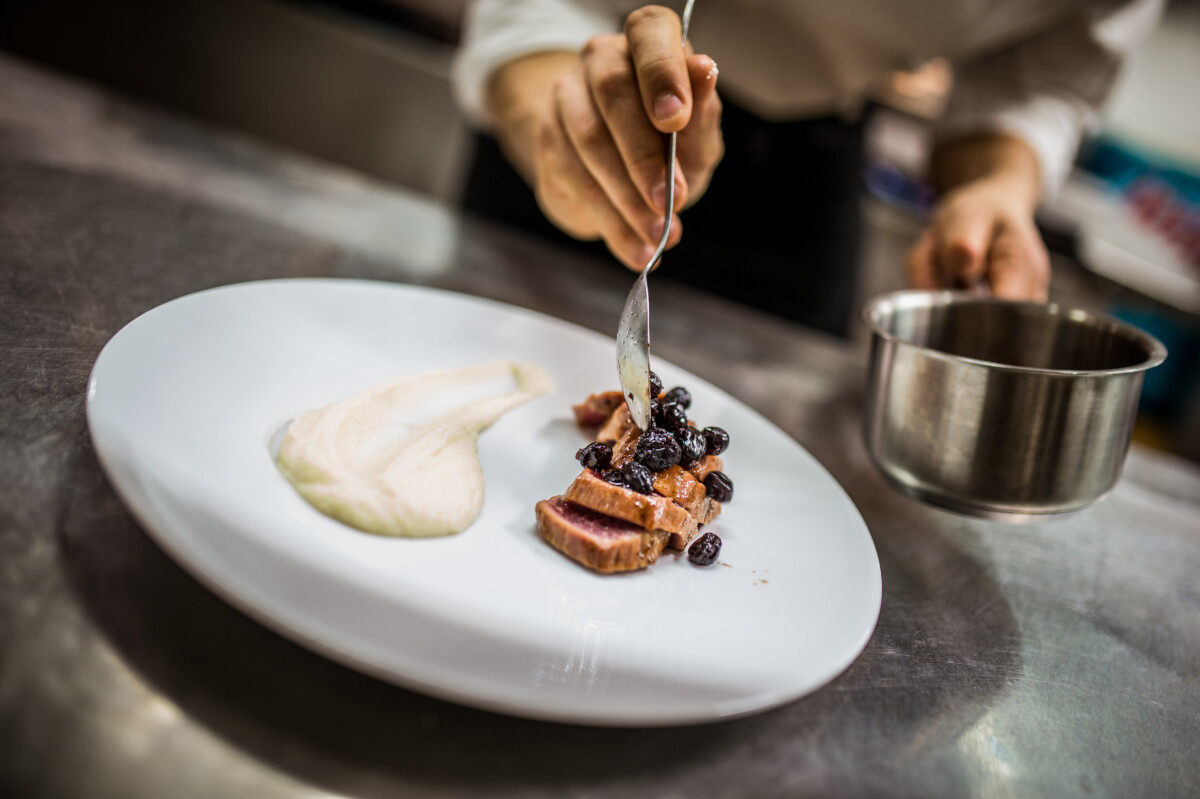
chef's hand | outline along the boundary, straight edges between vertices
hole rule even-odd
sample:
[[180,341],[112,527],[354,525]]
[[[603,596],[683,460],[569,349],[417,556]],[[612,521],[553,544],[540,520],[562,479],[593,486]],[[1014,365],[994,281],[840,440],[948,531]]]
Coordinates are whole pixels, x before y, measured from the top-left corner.
[[[676,211],[700,199],[724,150],[720,127],[721,104],[715,90],[717,68],[709,56],[689,54],[681,45],[681,21],[671,9],[649,5],[629,14],[622,34],[594,37],[580,53],[546,52],[521,58],[500,67],[489,89],[489,103],[505,153],[533,188],[543,213],[562,230],[581,240],[603,239],[612,253],[629,268],[641,271],[661,239],[666,195],[665,133],[677,132]],[[676,245],[682,233],[680,219],[674,216],[668,246]]]
[[910,283],[916,288],[987,288],[995,296],[1008,299],[1046,301],[1050,277],[1050,259],[1033,220],[1040,190],[1040,174],[1036,156],[1024,142],[1005,135],[990,135],[947,144],[934,153],[932,164],[934,183],[943,191],[931,224],[908,253],[907,268]]

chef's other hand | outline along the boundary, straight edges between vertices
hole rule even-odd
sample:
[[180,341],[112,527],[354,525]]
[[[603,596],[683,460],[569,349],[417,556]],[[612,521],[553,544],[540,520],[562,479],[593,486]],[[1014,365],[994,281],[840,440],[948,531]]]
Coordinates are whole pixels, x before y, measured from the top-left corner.
[[910,283],[916,288],[987,288],[995,296],[1006,299],[1046,301],[1050,277],[1049,256],[1033,220],[1040,188],[1040,175],[1036,157],[1024,142],[999,134],[958,142],[940,149],[933,157],[934,182],[945,188],[930,225],[908,253],[907,268]]
[[[666,192],[665,133],[678,132],[675,210],[694,203],[703,193],[724,151],[720,127],[721,104],[715,90],[717,68],[709,56],[689,54],[681,45],[681,22],[673,10],[649,5],[632,12],[626,20],[624,33],[595,37],[578,53],[540,53],[510,62],[498,71],[488,96],[507,155],[532,186],[543,213],[562,230],[581,240],[603,239],[613,255],[633,270],[643,269],[662,235]],[[668,246],[675,246],[682,234],[680,219],[674,216]]]

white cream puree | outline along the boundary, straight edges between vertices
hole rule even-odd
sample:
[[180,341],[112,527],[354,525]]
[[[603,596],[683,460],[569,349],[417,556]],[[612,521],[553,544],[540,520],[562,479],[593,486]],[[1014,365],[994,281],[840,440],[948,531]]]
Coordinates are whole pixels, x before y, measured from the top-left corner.
[[477,436],[507,411],[552,389],[551,379],[537,366],[498,361],[457,369],[399,377],[372,386],[361,394],[303,414],[293,422],[279,449],[277,464],[282,472],[304,498],[321,512],[368,532],[392,536],[425,537],[453,534],[464,530],[478,517],[484,498],[484,478],[477,452]]

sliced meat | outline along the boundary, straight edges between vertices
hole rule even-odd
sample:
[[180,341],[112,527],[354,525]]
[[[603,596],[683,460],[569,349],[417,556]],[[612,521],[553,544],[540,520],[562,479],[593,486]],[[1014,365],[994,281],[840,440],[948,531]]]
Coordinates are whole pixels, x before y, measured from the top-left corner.
[[601,426],[596,435],[596,441],[612,445],[631,429],[637,430],[627,406],[623,401]]
[[641,432],[639,428],[631,423],[612,446],[613,450],[612,464],[614,468],[619,468],[629,461],[633,459]]
[[653,488],[659,494],[673,501],[694,517],[698,516],[704,501],[707,497],[707,489],[691,473],[676,465],[654,474]]
[[606,482],[594,471],[585,469],[573,482],[563,496],[566,500],[583,506],[598,513],[635,524],[646,530],[659,530],[674,534],[680,534],[687,540],[696,534],[697,521],[682,508],[667,498],[650,494],[643,494]]
[[718,517],[722,510],[722,504],[711,497],[706,496],[701,506],[695,515],[697,522],[701,525],[710,523]]
[[689,546],[691,542],[697,538],[699,534],[698,528],[692,530],[688,533],[681,532],[669,534],[665,547],[678,551],[683,551]]
[[[707,496],[706,487],[689,472],[678,466],[673,466],[656,474],[654,480],[654,491],[670,499],[689,513],[699,525],[707,524],[717,517],[721,510],[721,504]],[[681,533],[672,533],[667,546],[677,550],[684,550],[691,542],[691,537],[686,537]]]
[[610,573],[641,569],[655,562],[663,550],[669,534],[664,531],[646,531],[635,525],[599,514],[557,496],[537,503],[535,509],[539,533],[548,543],[571,559],[597,572]]
[[609,391],[591,395],[583,402],[573,407],[577,423],[584,427],[597,427],[604,424],[612,415],[617,408],[624,405],[624,398],[620,391]]

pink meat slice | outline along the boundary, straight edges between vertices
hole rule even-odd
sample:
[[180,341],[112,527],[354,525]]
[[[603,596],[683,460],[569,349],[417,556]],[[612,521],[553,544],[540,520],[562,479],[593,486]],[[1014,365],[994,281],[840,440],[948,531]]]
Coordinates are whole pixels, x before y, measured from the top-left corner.
[[608,517],[567,501],[561,495],[536,503],[535,510],[539,534],[552,546],[571,559],[590,569],[602,573],[612,573],[642,569],[656,561],[665,547],[669,534],[665,531],[647,531],[633,524]]

